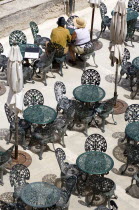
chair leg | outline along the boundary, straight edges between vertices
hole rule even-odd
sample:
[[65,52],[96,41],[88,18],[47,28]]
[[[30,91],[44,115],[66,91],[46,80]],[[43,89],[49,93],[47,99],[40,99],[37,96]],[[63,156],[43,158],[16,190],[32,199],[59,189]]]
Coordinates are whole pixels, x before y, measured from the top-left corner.
[[95,61],[95,51],[92,55],[95,66],[98,67],[98,66]]
[[42,160],[43,149],[43,145],[41,143],[40,147],[39,160]]
[[127,191],[126,189],[126,193],[128,193],[131,188],[133,184],[134,178],[132,176],[131,184],[128,189]]
[[104,134],[105,130],[105,118],[102,118],[102,121],[101,130]]
[[10,129],[10,135],[8,140],[7,143],[8,145],[10,143],[12,136],[12,131]]
[[121,173],[121,175],[123,175],[127,169],[129,164],[127,160],[127,163],[125,168]]
[[114,119],[114,115],[112,111],[112,118],[115,126],[116,124],[117,126],[117,123]]
[[61,77],[62,75],[63,77],[62,66],[63,68],[63,63],[61,61],[60,65],[60,69],[59,69]]
[[4,185],[3,180],[3,167],[0,167],[0,185],[4,186],[2,185]]
[[84,60],[83,65],[83,71],[87,70],[86,69],[86,60]]

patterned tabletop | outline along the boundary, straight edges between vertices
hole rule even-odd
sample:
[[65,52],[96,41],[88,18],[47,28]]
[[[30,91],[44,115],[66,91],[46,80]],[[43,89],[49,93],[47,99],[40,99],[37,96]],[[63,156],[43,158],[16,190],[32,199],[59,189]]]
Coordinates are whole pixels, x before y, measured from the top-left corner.
[[126,127],[125,132],[128,137],[135,141],[139,141],[139,122],[131,122],[133,123],[129,123]]
[[101,100],[105,97],[105,92],[101,87],[93,85],[82,85],[77,87],[73,90],[73,94],[76,99],[83,102],[97,102]]
[[36,182],[28,184],[22,189],[21,194],[21,199],[28,205],[37,208],[43,208],[50,207],[56,204],[57,202],[60,198],[60,189],[59,189],[55,186],[46,182]]
[[83,171],[89,174],[104,174],[108,172],[113,168],[114,164],[114,162],[112,158],[108,155],[102,152],[94,151],[89,151],[91,152],[86,152],[78,156],[77,160],[76,161],[77,166]]
[[139,57],[137,57],[133,59],[132,64],[135,68],[139,70]]
[[50,107],[43,105],[34,105],[29,107],[24,110],[23,115],[24,119],[31,123],[42,124],[47,124],[53,122],[56,118],[57,114],[55,110]]

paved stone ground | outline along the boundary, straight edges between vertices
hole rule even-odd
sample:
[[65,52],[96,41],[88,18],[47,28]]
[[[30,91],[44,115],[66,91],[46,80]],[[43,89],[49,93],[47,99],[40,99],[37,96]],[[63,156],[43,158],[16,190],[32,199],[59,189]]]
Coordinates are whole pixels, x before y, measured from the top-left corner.
[[[117,172],[124,163],[116,159],[113,155],[113,150],[117,152],[117,148],[114,150],[120,140],[120,138],[124,136],[124,131],[126,124],[124,120],[124,113],[119,115],[115,115],[115,120],[117,121],[117,125],[113,125],[111,115],[107,120],[106,130],[104,134],[98,129],[94,127],[89,128],[89,135],[93,133],[98,133],[102,135],[106,138],[108,146],[107,153],[113,158],[114,162],[114,169],[107,176],[114,180],[116,184],[116,195],[118,195],[118,198],[116,202],[119,207],[119,210],[138,210],[139,202],[138,198],[134,198],[129,195],[125,193],[125,189],[130,185],[131,181],[131,177],[118,175]],[[35,82],[35,84],[31,84],[27,83],[24,87],[24,93],[31,88],[35,88],[39,90],[43,93],[45,99],[44,104],[55,108],[56,104],[53,87],[56,81],[63,81],[66,86],[67,90],[67,94],[66,94],[69,98],[73,98],[73,89],[81,84],[82,67],[82,63],[78,63],[78,65],[74,67],[69,66],[69,69],[63,69],[64,76],[60,78],[59,74],[55,73],[56,77],[55,79],[48,77],[47,81],[48,85],[44,86],[41,82]],[[105,100],[113,96],[114,84],[111,79],[113,76],[115,71],[115,67],[110,67],[109,52],[108,48],[109,44],[108,36],[109,38],[109,31],[106,32],[100,40],[103,44],[103,48],[96,52],[96,63],[98,64],[98,68],[93,67],[93,62],[91,58],[88,62],[88,68],[94,68],[100,73],[101,77],[101,81],[100,85],[106,92]],[[31,155],[32,159],[32,163],[29,167],[31,174],[30,182],[46,180],[48,174],[54,174],[54,176],[59,177],[60,175],[60,170],[53,152],[48,150],[43,153],[43,160],[39,160],[38,156],[31,151],[27,150],[27,152]],[[68,131],[68,136],[65,137],[66,148],[64,150],[67,156],[67,161],[75,164],[77,156],[84,152],[84,145],[86,138],[82,132]],[[126,101],[129,105],[133,103],[138,103],[138,97],[134,100],[130,100],[130,92],[128,87],[129,83],[123,78],[121,82],[118,86],[118,98]],[[4,111],[4,103],[6,102],[9,88],[10,87],[6,86],[7,91],[4,95],[0,96],[0,112],[1,114],[0,129],[8,129],[9,127]],[[83,210],[88,209],[85,204],[85,197],[78,198],[77,196],[73,195],[71,197],[69,210]],[[42,24],[39,25],[40,33],[43,36],[50,36],[52,28],[56,27],[56,22],[57,18],[53,18],[55,19],[48,20]],[[77,12],[75,14],[86,19],[87,23],[87,27],[90,28],[91,13],[92,9],[89,7],[85,9]],[[10,186],[9,179],[9,175],[8,173],[4,175],[4,186],[0,188],[0,194],[7,192],[9,192],[8,196],[12,195],[9,193],[14,191]],[[95,31],[99,31],[101,22],[100,17],[99,9],[96,9],[94,27]],[[131,54],[131,60],[138,56],[138,45],[137,41],[134,41],[135,46],[134,48],[127,46]],[[10,48],[8,42],[8,37],[0,38],[0,42],[4,45],[5,53],[7,56]],[[110,15],[113,8],[115,6],[116,0],[110,1],[106,0],[105,2],[108,8],[108,15]],[[23,30],[27,37],[28,43],[33,43],[33,40],[30,29]],[[5,138],[0,138],[0,146],[6,149],[12,145],[6,145]],[[135,40],[138,40],[139,36],[139,33],[135,33]],[[55,147],[62,147],[58,144],[55,144]],[[49,144],[49,148],[53,149],[51,144]],[[95,209],[95,207],[91,207],[90,209]],[[23,149],[19,146],[20,150]],[[127,43],[130,45],[130,42]]]

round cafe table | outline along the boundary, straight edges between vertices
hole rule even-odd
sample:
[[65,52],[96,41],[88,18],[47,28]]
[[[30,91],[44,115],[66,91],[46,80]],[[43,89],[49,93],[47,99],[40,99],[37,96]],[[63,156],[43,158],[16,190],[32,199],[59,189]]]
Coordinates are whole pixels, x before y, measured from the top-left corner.
[[114,166],[114,162],[112,158],[108,155],[106,153],[95,151],[89,151],[91,152],[86,152],[79,155],[76,161],[76,163],[80,170],[81,170],[86,173],[91,175],[104,174],[108,173],[113,167]]
[[23,115],[24,119],[31,123],[40,124],[47,124],[53,122],[56,118],[57,114],[55,110],[52,108],[48,106],[42,105],[34,105],[29,107],[24,110]]
[[62,191],[55,186],[46,182],[36,182],[28,184],[24,187],[23,188],[21,192],[21,198],[23,201],[23,202],[32,207],[37,208],[45,208],[50,207],[56,204],[60,198],[60,192]]
[[93,85],[82,85],[77,87],[73,90],[73,94],[75,98],[76,99],[82,102],[97,102],[101,100],[105,97],[105,92],[101,87]]
[[128,139],[134,140],[135,143],[139,142],[139,122],[133,122],[131,123],[130,123],[126,126],[125,133]]

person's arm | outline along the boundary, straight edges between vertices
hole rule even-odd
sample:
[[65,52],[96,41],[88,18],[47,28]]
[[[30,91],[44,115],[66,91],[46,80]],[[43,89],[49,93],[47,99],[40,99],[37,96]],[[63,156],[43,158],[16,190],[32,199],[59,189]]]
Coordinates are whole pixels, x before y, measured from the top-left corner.
[[71,42],[71,36],[68,29],[67,30],[67,42]]
[[76,40],[77,35],[75,31],[74,31],[72,35],[71,41],[72,40]]

